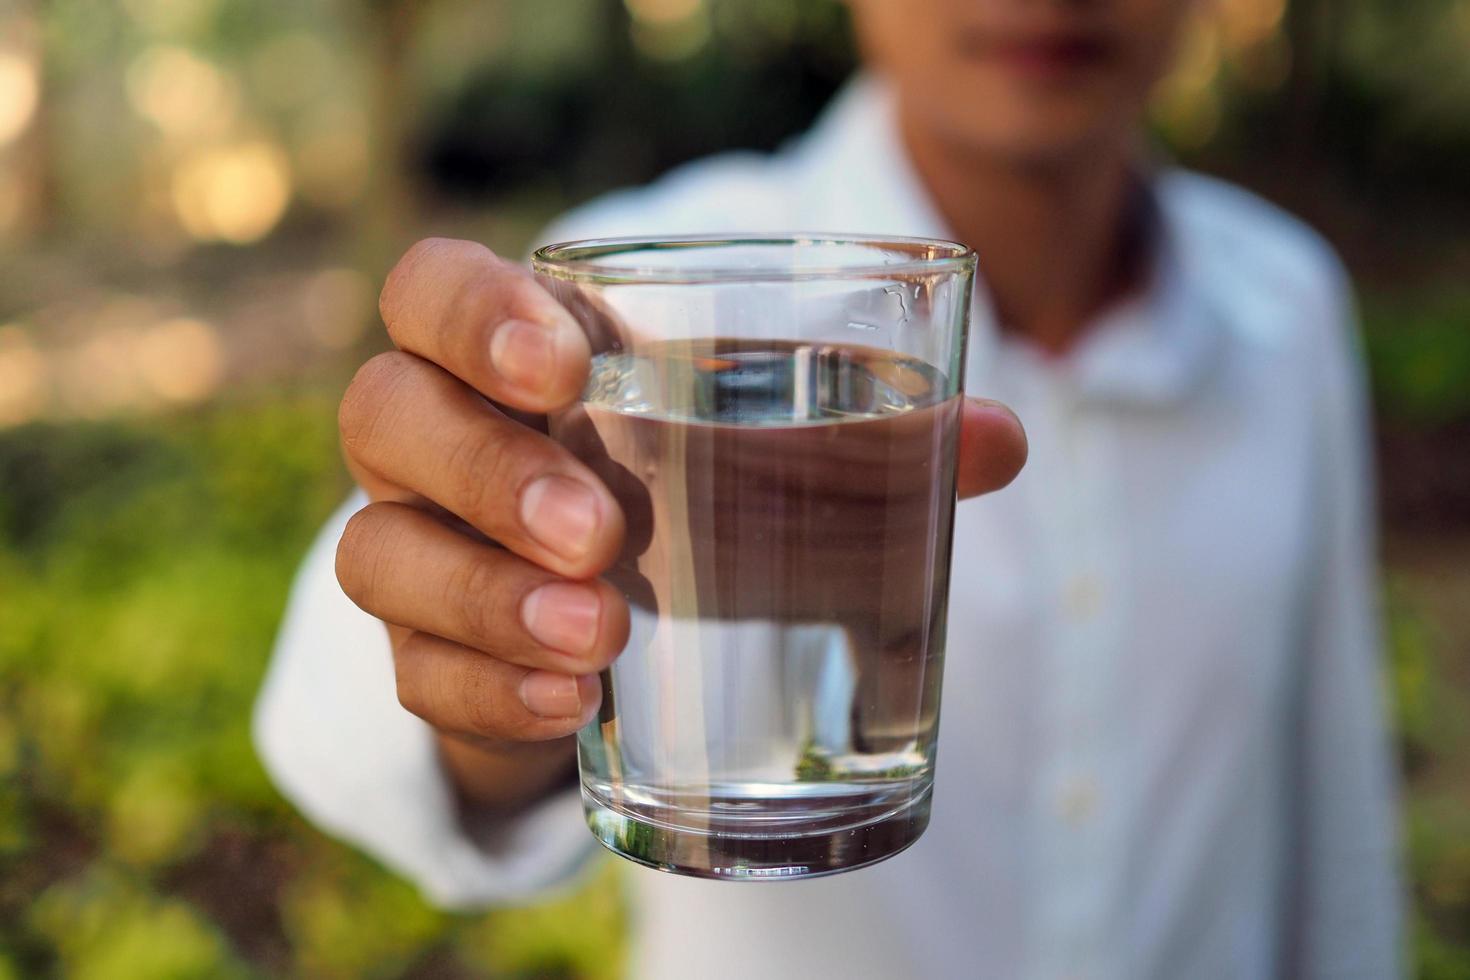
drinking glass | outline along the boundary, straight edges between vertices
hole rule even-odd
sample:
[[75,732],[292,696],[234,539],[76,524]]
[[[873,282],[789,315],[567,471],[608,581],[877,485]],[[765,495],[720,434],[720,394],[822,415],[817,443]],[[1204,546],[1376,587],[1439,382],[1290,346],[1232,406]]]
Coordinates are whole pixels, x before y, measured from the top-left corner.
[[975,258],[963,245],[915,238],[809,237],[584,240],[542,248],[532,259],[538,278],[582,324],[594,350],[591,374],[579,403],[550,418],[550,434],[596,472],[621,503],[627,526],[624,548],[606,577],[628,598],[632,623],[627,647],[604,674],[601,713],[578,734],[582,788],[589,827],[604,845],[628,859],[664,870],[707,878],[768,880],[823,875],[860,867],[896,854],[918,838],[928,821],[940,699],[965,341]]

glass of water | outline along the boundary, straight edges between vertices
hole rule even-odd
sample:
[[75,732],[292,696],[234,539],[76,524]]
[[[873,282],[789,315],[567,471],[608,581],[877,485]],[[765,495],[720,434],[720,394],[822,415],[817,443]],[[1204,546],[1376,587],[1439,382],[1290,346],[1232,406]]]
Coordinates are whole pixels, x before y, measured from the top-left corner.
[[595,471],[619,500],[628,521],[625,546],[607,578],[625,594],[632,611],[631,640],[604,677],[602,711],[579,735],[579,760],[588,825],[606,847],[641,864],[717,880],[811,877],[861,867],[898,853],[919,837],[928,821],[940,698],[965,340],[975,259],[961,244],[915,239],[792,237],[586,241],[548,246],[533,256],[536,275],[585,327],[595,358],[581,402],[550,419],[551,434]]

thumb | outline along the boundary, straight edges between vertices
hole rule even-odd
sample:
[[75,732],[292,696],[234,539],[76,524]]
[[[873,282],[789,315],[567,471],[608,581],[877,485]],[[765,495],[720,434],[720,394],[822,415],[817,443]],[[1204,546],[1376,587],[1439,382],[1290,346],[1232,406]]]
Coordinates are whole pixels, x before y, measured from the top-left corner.
[[1010,409],[998,402],[983,399],[967,398],[962,409],[957,486],[958,497],[962,499],[998,490],[1010,483],[1020,471],[1028,455],[1027,437],[1019,419]]

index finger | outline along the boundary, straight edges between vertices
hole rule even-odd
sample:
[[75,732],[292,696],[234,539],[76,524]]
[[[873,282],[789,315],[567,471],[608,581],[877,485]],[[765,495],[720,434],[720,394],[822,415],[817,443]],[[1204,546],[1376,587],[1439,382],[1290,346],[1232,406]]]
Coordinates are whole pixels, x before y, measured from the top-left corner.
[[1022,423],[1011,410],[998,402],[975,398],[966,398],[962,412],[957,487],[958,496],[962,499],[998,490],[1009,484],[1021,471],[1028,456],[1028,443]]
[[545,413],[574,402],[585,383],[590,363],[590,348],[583,330],[565,309],[537,284],[529,271],[474,242],[428,238],[412,247],[389,274],[380,298],[380,311],[395,346],[435,363],[494,401],[525,411]]

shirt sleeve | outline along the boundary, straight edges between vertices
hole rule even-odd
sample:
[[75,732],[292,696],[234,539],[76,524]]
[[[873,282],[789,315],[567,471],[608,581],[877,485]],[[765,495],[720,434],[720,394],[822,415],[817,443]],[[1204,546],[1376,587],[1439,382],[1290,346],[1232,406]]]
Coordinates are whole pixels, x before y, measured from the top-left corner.
[[1317,372],[1318,538],[1301,681],[1300,757],[1292,952],[1296,961],[1288,975],[1301,978],[1385,978],[1403,975],[1400,941],[1402,903],[1397,863],[1396,781],[1385,723],[1385,703],[1380,670],[1381,641],[1375,568],[1376,548],[1369,441],[1369,415],[1361,360],[1351,342],[1356,330],[1344,277],[1338,275],[1326,320],[1333,329],[1312,361]]
[[303,814],[324,831],[358,847],[416,884],[429,900],[442,907],[463,908],[522,902],[570,882],[596,852],[597,844],[584,823],[579,795],[574,788],[552,797],[515,818],[469,832],[462,823],[453,789],[439,762],[432,730],[397,702],[389,640],[383,624],[354,605],[341,590],[335,575],[335,548],[349,517],[367,501],[360,493],[345,503],[325,525],[298,572],[267,675],[255,708],[253,731],[257,751],[276,786]]

